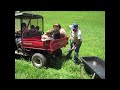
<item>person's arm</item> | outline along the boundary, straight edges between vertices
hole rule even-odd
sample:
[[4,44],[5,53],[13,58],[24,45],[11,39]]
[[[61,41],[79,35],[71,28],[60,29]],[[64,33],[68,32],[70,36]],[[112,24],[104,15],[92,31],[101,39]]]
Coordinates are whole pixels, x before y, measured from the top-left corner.
[[72,40],[73,39],[72,35],[72,31],[70,31],[70,38],[68,39]]
[[80,39],[77,39],[75,43],[72,48],[73,51],[76,47],[76,46],[80,44]]
[[67,37],[66,31],[63,29],[64,36]]

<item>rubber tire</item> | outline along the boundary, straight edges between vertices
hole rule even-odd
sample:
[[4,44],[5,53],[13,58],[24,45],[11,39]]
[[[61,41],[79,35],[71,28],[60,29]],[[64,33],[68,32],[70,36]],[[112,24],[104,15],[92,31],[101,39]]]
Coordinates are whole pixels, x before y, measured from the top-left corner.
[[31,58],[33,66],[37,68],[41,68],[45,66],[46,64],[46,60],[45,56],[39,53],[35,53],[32,57],[32,60]]

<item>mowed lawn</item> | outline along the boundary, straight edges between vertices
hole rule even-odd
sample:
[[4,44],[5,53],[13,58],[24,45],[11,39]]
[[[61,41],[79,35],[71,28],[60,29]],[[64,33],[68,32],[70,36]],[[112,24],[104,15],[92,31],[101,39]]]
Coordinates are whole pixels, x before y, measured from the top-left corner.
[[[79,53],[79,57],[86,56],[96,56],[102,59],[103,60],[105,60],[105,12],[103,11],[40,11],[34,12],[36,11],[30,13],[32,13],[42,15],[44,18],[44,25],[45,33],[48,29],[52,29],[53,24],[56,23],[60,23],[63,29],[64,28],[66,31],[68,36],[70,36],[70,30],[68,26],[69,25],[75,22],[76,23],[78,23],[80,27],[80,29],[82,33],[83,42]],[[73,58],[68,60],[65,59],[66,54],[67,54],[70,43],[64,48],[62,48],[63,56],[63,58],[64,59],[55,61],[56,60],[52,60],[51,65],[51,67],[47,68],[38,69],[32,66],[31,61],[26,61],[24,58],[20,59],[15,59],[15,79],[89,79],[91,78],[91,74],[87,74],[87,72],[82,67],[80,70],[80,65],[75,65],[73,62]],[[75,53],[72,53],[72,58],[74,54]]]

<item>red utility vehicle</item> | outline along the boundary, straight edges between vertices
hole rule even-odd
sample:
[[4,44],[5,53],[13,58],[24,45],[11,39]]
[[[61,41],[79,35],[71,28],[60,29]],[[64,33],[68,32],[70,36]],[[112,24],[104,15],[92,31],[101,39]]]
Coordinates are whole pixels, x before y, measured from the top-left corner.
[[[47,61],[48,58],[52,56],[57,56],[62,57],[62,52],[61,48],[65,47],[68,43],[68,37],[64,37],[59,39],[43,41],[41,39],[41,35],[45,34],[44,33],[44,23],[43,16],[39,15],[37,15],[26,13],[19,13],[15,14],[15,28],[19,29],[20,32],[15,32],[15,54],[20,54],[26,56],[30,56],[32,61],[33,66],[38,67],[36,68],[40,68],[46,65]],[[22,23],[26,23],[28,29],[30,30],[30,26],[32,25],[39,26],[40,28],[40,32],[33,32],[23,33],[22,27]]]

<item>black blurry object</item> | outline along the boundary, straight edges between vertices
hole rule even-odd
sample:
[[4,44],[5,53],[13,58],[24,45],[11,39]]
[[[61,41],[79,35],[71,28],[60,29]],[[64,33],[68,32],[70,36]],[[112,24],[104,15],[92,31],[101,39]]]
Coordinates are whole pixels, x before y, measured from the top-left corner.
[[94,78],[99,79],[105,79],[105,62],[101,59],[99,57],[93,56],[89,56],[87,57],[80,57],[80,61],[82,61],[85,65],[88,70],[90,70],[91,73],[95,73],[96,77]]

